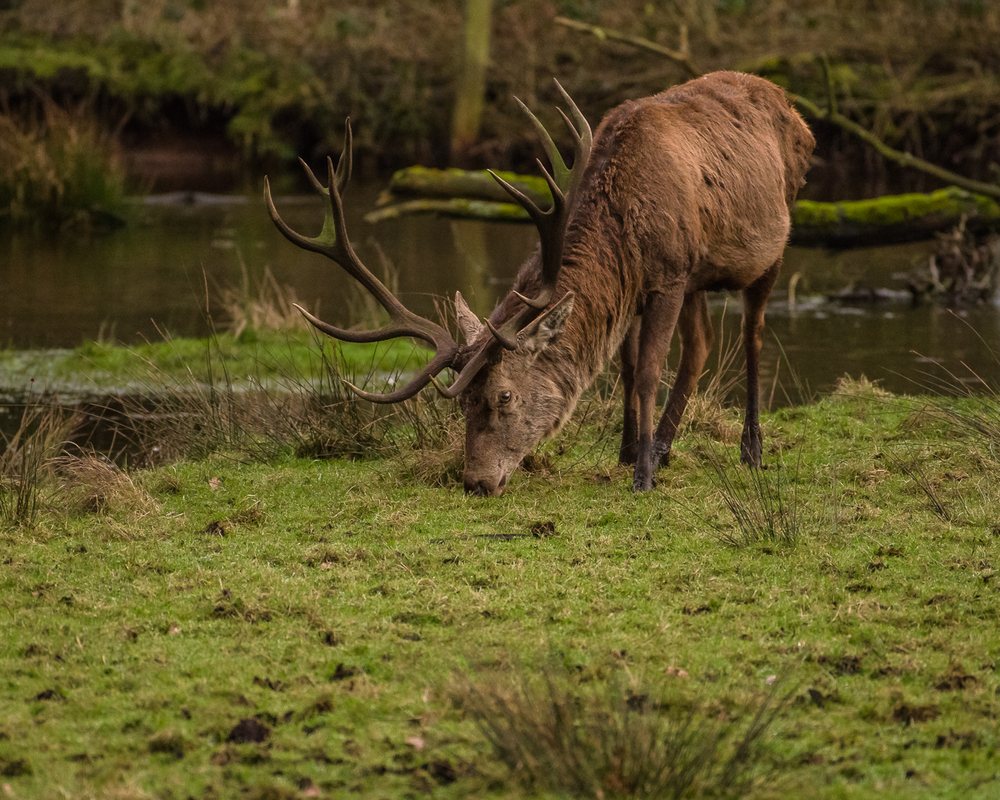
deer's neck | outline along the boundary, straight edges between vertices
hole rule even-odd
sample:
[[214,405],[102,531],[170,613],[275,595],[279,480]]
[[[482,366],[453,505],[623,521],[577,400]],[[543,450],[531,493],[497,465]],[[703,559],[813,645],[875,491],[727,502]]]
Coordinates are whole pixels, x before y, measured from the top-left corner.
[[574,309],[561,342],[571,354],[578,367],[583,388],[587,388],[607,366],[626,336],[636,312],[640,288],[635,256],[629,252],[630,236],[609,220],[603,220],[604,224],[587,229],[580,229],[567,245],[567,256],[559,283],[575,295]]

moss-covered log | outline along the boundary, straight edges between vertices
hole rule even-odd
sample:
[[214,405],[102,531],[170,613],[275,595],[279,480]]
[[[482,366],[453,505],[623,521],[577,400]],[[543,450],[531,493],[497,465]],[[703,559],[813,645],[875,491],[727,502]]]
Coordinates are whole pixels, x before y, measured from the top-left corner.
[[[849,248],[931,239],[936,233],[954,228],[964,219],[969,229],[1000,229],[1000,205],[994,200],[953,186],[926,194],[917,193],[887,196],[866,200],[829,203],[801,200],[793,208],[792,244],[808,247]],[[507,201],[508,197],[486,171],[438,170],[413,167],[395,173],[379,210],[367,215],[371,222],[417,213],[431,213],[454,218],[501,222],[530,222],[529,217],[520,207]],[[543,207],[552,202],[546,184],[541,178],[502,172],[503,177],[527,193]]]
[[796,203],[792,215],[793,227],[791,240],[793,244],[809,247],[850,248],[931,239],[937,233],[952,229],[964,220],[969,229],[1000,229],[1000,207],[996,200],[955,187],[948,187],[928,194],[917,193],[885,196],[868,200],[825,203],[803,200]]
[[[380,204],[415,198],[461,198],[506,203],[510,203],[510,197],[487,170],[436,169],[414,166],[395,172],[391,179],[388,192]],[[540,176],[524,175],[511,172],[495,171],[497,175],[507,181],[544,207],[551,203],[551,195],[544,179]]]
[[464,219],[491,222],[530,222],[530,216],[517,204],[461,198],[419,198],[406,201],[392,203],[367,214],[364,219],[369,222],[378,222],[415,214],[431,214],[454,219]]

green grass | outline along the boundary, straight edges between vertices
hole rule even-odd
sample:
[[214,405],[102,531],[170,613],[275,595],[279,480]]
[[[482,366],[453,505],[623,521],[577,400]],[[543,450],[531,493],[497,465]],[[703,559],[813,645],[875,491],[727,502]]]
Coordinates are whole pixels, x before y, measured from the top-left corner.
[[154,392],[169,387],[176,388],[193,383],[228,382],[238,386],[317,380],[325,375],[325,359],[335,361],[344,375],[365,376],[411,369],[426,362],[432,354],[402,339],[376,345],[340,343],[301,329],[279,331],[249,328],[238,337],[225,332],[206,338],[176,338],[129,347],[91,341],[71,350],[0,350],[0,392],[16,393],[24,391],[95,395],[111,392]]
[[[13,797],[296,797],[311,796],[511,798],[534,792],[529,776],[504,766],[477,722],[476,694],[504,696],[544,674],[559,688],[552,701],[583,709],[605,696],[607,712],[639,696],[645,713],[668,729],[695,707],[716,723],[753,717],[776,675],[786,700],[764,732],[744,796],[842,798],[990,798],[999,792],[996,656],[1000,647],[1000,490],[995,457],[985,442],[951,427],[933,402],[889,396],[865,383],[845,383],[834,397],[765,415],[765,462],[782,477],[771,485],[795,511],[795,539],[721,540],[719,528],[737,531],[711,453],[726,445],[684,434],[654,492],[635,496],[628,471],[615,466],[615,432],[586,423],[545,448],[498,499],[466,498],[455,480],[434,487],[414,476],[412,451],[366,461],[282,459],[265,465],[226,454],[131,473],[133,488],[118,500],[80,505],[55,477],[43,490],[34,527],[7,527],[0,535],[0,781]],[[950,513],[944,518],[914,476],[913,463]]]

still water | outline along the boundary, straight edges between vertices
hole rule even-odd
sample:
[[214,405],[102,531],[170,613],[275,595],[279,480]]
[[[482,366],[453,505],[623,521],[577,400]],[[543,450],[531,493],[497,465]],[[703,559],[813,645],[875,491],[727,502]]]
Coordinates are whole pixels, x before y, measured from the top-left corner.
[[[192,205],[149,204],[141,209],[139,222],[113,234],[91,236],[67,235],[45,239],[26,235],[0,239],[0,345],[21,348],[64,348],[98,337],[132,343],[172,336],[202,335],[226,321],[218,299],[224,287],[260,281],[268,269],[280,283],[292,287],[297,300],[333,322],[350,323],[358,302],[345,274],[328,259],[294,248],[275,231],[258,196]],[[902,301],[848,305],[824,299],[848,285],[904,289],[906,272],[927,256],[927,244],[836,253],[789,248],[783,273],[769,307],[763,369],[764,400],[782,404],[828,390],[841,375],[866,376],[895,392],[911,392],[978,375],[995,382],[1000,351],[1000,306],[986,305],[955,313],[929,305],[914,307]],[[434,301],[459,289],[478,313],[487,314],[510,284],[519,264],[534,247],[535,235],[531,225],[498,225],[414,217],[372,225],[362,215],[373,208],[377,191],[352,188],[347,200],[351,238],[362,259],[378,274],[387,262],[398,277],[398,294],[416,313],[434,314]],[[319,198],[286,197],[276,201],[284,218],[298,231],[314,235],[323,221]],[[716,323],[724,342],[738,339],[740,305],[738,297],[721,295],[714,300]],[[797,273],[795,305],[788,303],[788,280]]]

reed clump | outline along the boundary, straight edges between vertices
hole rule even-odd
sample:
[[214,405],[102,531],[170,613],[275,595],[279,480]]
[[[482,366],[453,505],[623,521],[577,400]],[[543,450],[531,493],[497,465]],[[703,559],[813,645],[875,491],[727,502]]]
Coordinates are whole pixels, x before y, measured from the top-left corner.
[[0,428],[0,525],[30,528],[35,524],[39,512],[46,478],[50,471],[51,462],[60,452],[79,421],[79,416],[58,406],[31,400],[0,407],[4,421],[13,423]]
[[0,114],[0,222],[5,220],[13,227],[43,229],[62,228],[87,229],[116,227],[122,224],[125,205],[125,174],[114,136],[102,128],[86,102],[70,108],[63,107],[46,95],[39,95],[37,102],[15,112],[8,109]]

